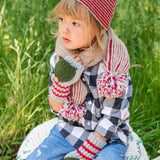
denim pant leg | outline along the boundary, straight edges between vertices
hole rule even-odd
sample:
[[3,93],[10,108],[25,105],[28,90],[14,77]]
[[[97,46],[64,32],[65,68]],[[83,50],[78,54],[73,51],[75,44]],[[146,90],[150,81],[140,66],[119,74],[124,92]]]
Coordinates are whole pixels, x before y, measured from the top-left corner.
[[111,144],[110,144],[103,148],[94,159],[95,160],[105,160],[103,159],[108,160],[125,160],[125,155],[127,151],[128,147],[117,143],[113,143]]
[[61,134],[58,129],[57,125],[55,125],[51,130],[51,131],[48,137],[32,152],[31,155],[28,156],[26,160],[59,160],[63,159],[64,156],[68,153],[77,149],[70,144],[69,144]]

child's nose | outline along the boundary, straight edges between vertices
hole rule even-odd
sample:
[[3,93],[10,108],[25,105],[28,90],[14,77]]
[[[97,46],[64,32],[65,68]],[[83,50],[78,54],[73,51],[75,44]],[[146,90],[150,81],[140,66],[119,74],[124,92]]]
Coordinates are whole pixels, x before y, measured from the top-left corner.
[[63,27],[63,32],[65,33],[69,33],[70,32],[70,28],[69,24],[65,24]]

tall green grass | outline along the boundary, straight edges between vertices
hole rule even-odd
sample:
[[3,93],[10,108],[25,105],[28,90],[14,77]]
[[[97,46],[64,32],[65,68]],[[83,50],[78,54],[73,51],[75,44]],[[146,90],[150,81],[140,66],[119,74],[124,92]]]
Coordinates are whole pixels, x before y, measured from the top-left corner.
[[151,157],[155,157],[157,155],[156,152],[160,147],[160,99],[159,101],[160,93],[160,38],[160,1],[157,0],[153,1],[145,0],[143,1],[131,1],[125,2],[119,1],[118,9],[114,18],[112,25],[119,36],[123,40],[127,47],[130,55],[131,65],[130,73],[131,75],[133,86],[133,96],[130,108],[131,118],[130,122],[133,128],[136,132],[141,137],[148,152]]
[[[13,159],[16,155],[17,150],[22,141],[32,128],[45,121],[54,117],[54,115],[50,112],[47,99],[48,89],[49,62],[49,58],[54,50],[55,42],[50,33],[50,29],[51,29],[46,20],[48,14],[59,0],[48,1],[50,0],[16,0],[12,1],[8,0],[1,0],[0,3],[0,87],[0,155],[1,159]],[[130,108],[131,118],[131,125],[136,133],[141,137],[148,152],[148,153],[152,158],[157,156],[157,151],[160,147],[160,70],[160,4],[159,0],[149,1],[151,0],[144,0],[134,1],[130,0],[126,1],[120,0],[118,3],[115,15],[111,24],[116,33],[123,41],[127,46],[130,56],[131,65],[130,72],[134,89]]]

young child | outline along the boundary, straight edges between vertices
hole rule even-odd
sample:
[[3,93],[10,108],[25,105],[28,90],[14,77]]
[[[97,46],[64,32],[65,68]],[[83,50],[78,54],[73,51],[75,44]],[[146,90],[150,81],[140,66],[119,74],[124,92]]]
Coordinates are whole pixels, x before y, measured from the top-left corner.
[[109,25],[113,17],[117,0],[61,0],[57,5],[52,13],[56,12],[59,22],[58,36],[55,51],[50,60],[51,68],[50,76],[49,99],[51,111],[59,116],[58,124],[52,128],[49,135],[38,148],[33,151],[31,155],[28,156],[27,160],[62,160],[68,152],[74,151],[74,156],[81,159],[88,160],[125,160],[125,156],[128,146],[128,141],[130,137],[131,128],[129,124],[129,117],[130,115],[128,109],[132,94],[132,87],[129,74],[129,68],[130,66],[128,53],[126,48],[122,41],[118,39],[114,32]]

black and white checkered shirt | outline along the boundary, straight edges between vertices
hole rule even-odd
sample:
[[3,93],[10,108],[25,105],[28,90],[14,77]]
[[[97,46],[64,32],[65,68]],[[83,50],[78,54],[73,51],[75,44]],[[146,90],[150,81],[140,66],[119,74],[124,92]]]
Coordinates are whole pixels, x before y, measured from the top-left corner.
[[[132,95],[132,86],[129,74],[129,72],[126,77],[128,82],[127,88],[124,92],[120,97],[113,99],[107,98],[99,95],[96,84],[96,79],[104,73],[103,67],[103,60],[96,65],[85,69],[81,77],[82,82],[84,83],[87,89],[87,95],[85,101],[87,108],[87,112],[84,117],[84,121],[83,125],[79,123],[75,122],[69,122],[65,119],[59,115],[58,127],[60,132],[69,143],[76,148],[79,148],[86,139],[90,133],[96,131],[103,136],[108,139],[108,143],[116,142],[124,145],[128,145],[128,141],[132,130],[129,124],[129,119],[130,115],[128,109]],[[54,69],[57,59],[57,54],[55,53],[51,56],[50,63],[51,67],[50,78],[50,85],[52,85],[52,80],[54,76]],[[57,114],[52,110],[53,113]]]

